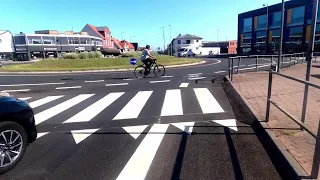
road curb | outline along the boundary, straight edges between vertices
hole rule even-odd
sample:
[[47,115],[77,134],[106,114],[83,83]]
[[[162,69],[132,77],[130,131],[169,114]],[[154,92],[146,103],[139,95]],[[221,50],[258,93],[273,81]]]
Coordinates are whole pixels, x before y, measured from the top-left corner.
[[[298,179],[304,179],[302,178],[310,179],[310,177],[304,169],[300,165],[284,145],[277,137],[275,133],[271,130],[272,128],[265,122],[259,119],[258,113],[254,109],[244,97],[241,93],[237,91],[233,84],[226,75],[224,78],[225,83],[222,85],[228,97],[231,96],[235,102],[241,108],[243,113],[249,116],[246,116],[248,122],[243,122],[252,126],[256,133],[261,143],[264,147],[273,163],[277,169],[279,173],[282,172],[291,172],[296,175],[291,175],[289,173],[285,175],[290,179],[295,179],[299,177]],[[288,168],[288,164],[290,167],[292,168]]]
[[[98,70],[80,71],[53,71],[47,72],[49,71],[37,72],[12,72],[8,71],[4,72],[0,72],[0,74],[9,74],[7,73],[14,74],[65,74],[82,73],[86,73],[109,72],[122,72],[124,71],[129,72],[134,70],[134,68],[129,68],[131,69],[116,69],[102,70]],[[208,61],[203,60],[200,62],[192,63],[177,65],[165,66],[166,69],[180,67],[185,67],[197,65],[203,64],[207,62]]]

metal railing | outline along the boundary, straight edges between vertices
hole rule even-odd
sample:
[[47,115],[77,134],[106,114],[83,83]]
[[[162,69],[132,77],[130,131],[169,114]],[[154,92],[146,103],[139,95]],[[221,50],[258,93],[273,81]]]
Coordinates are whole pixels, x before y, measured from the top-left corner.
[[306,115],[307,103],[309,88],[306,88],[304,92],[304,96],[302,110],[302,115],[300,120],[288,112],[277,103],[271,99],[272,91],[273,78],[273,74],[292,80],[303,84],[308,87],[310,86],[315,88],[320,89],[320,85],[307,81],[296,78],[276,72],[275,72],[271,70],[269,72],[269,81],[268,86],[267,99],[266,116],[265,121],[268,122],[270,117],[270,108],[271,104],[273,105],[286,115],[297,124],[299,125],[301,130],[303,130],[307,131],[310,135],[316,139],[315,151],[314,151],[312,168],[311,173],[311,178],[317,178],[318,176],[320,160],[320,120],[319,118],[319,122],[317,134],[315,134],[307,127],[305,123]]
[[[272,66],[274,64],[278,64],[273,62],[276,59],[278,59],[278,55],[250,55],[248,56],[243,56],[229,57],[228,62],[228,70],[229,78],[232,82],[234,73],[236,70],[236,74],[238,74],[240,70],[252,69],[253,68],[240,69],[241,63],[244,59],[248,60],[249,59],[255,59],[255,64],[250,64],[255,66],[255,71],[258,71],[259,68]],[[280,66],[281,69],[287,67],[295,66],[296,64],[305,62],[305,54],[303,51],[302,53],[286,54],[281,55]],[[270,60],[270,64],[268,63],[263,64],[259,64],[259,60],[263,60],[265,61],[266,59]],[[236,64],[237,62],[237,66],[233,66]],[[285,58],[287,58],[286,62]]]

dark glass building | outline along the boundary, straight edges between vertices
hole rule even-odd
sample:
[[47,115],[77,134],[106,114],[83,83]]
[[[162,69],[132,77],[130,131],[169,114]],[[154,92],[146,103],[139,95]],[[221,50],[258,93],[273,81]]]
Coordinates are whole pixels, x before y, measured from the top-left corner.
[[[238,15],[238,53],[247,53],[251,54],[258,53],[278,53],[280,39],[281,17],[281,12],[282,4],[280,3],[274,5],[243,13]],[[312,0],[293,0],[285,2],[284,28],[283,41],[283,52],[285,53],[306,52],[310,38],[312,11],[313,6]],[[315,51],[320,52],[320,11],[318,11],[317,25],[316,29],[315,46]]]

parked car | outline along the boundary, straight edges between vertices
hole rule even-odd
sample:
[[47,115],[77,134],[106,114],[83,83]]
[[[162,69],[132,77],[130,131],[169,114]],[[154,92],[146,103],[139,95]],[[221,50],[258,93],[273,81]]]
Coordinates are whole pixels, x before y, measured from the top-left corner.
[[0,174],[5,173],[15,167],[23,157],[26,150],[27,146],[35,140],[37,136],[37,132],[34,118],[34,114],[32,109],[27,102],[17,99],[9,95],[8,93],[0,92]]

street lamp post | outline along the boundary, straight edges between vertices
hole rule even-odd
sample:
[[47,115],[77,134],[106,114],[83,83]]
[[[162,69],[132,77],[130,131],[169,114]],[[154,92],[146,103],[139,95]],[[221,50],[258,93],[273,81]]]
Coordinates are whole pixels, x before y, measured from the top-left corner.
[[285,4],[284,0],[282,0],[281,16],[281,22],[280,37],[279,47],[278,60],[277,64],[278,64],[277,72],[280,72],[280,66],[282,65],[280,65],[282,53],[283,39],[284,23],[284,18]]
[[170,29],[170,54],[172,57],[173,46],[172,48],[173,43],[172,43],[171,30],[171,25],[169,25]]
[[131,41],[133,37],[137,37],[135,36],[130,36],[130,43],[133,41]]
[[164,27],[161,27],[162,30],[163,28],[163,36],[164,46],[163,53],[165,50],[165,40]]
[[121,42],[123,39],[123,33],[125,32],[121,32]]
[[267,3],[263,4],[264,7],[266,7],[266,28],[267,26],[266,34],[265,47],[265,51],[267,54],[267,46],[268,48],[267,38],[269,26],[269,8],[268,10],[269,7]]

